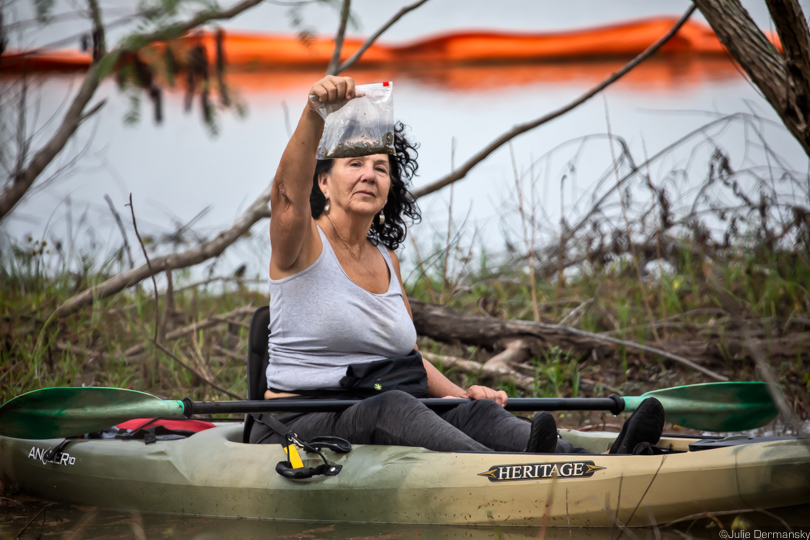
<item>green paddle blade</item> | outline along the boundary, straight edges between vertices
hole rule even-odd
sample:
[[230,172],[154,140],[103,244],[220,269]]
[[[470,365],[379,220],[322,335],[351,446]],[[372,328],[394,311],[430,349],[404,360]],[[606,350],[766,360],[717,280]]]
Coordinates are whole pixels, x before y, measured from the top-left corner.
[[74,436],[103,429],[134,418],[183,417],[183,401],[165,401],[146,393],[126,389],[95,387],[73,388],[65,387],[42,389],[29,392],[7,402],[0,409],[0,434],[11,437],[41,439]]
[[706,431],[727,432],[747,430],[766,425],[776,417],[779,411],[773,396],[783,395],[778,386],[760,382],[723,382],[691,385],[652,391],[646,393],[639,397],[624,397],[626,411],[634,411],[647,397],[655,397],[662,403],[667,421],[674,424]]

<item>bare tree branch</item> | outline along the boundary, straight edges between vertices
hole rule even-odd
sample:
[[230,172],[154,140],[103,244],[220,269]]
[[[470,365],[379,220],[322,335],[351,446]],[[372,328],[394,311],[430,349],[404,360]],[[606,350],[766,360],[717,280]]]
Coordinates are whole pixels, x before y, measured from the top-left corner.
[[365,41],[354,55],[341,64],[336,70],[334,74],[338,74],[354,65],[364,53],[382,34],[402,17],[409,12],[417,8],[429,0],[420,0],[412,4],[404,7]]
[[97,61],[106,54],[106,38],[100,10],[97,0],[88,0],[93,24],[93,60]]
[[155,312],[154,335],[153,340],[156,341],[158,336],[159,320],[159,296],[158,289],[155,277],[155,273],[152,267],[146,248],[140,235],[137,226],[131,192],[130,192],[128,205],[130,208],[132,221],[136,236],[137,237],[146,261],[146,266],[148,267],[154,290],[154,298]]
[[27,101],[28,89],[28,78],[23,73],[19,98],[19,105],[15,135],[16,135],[17,156],[16,163],[14,170],[14,178],[23,169],[27,158],[30,141],[26,136],[27,113],[28,109]]
[[428,185],[414,191],[413,196],[417,198],[434,192],[465,177],[470,170],[504,144],[515,137],[552,120],[574,109],[618,80],[655,52],[677,33],[696,8],[692,5],[668,32],[644,51],[623,67],[601,83],[567,105],[530,122],[519,124],[493,141],[450,174]]
[[[229,312],[216,316],[212,316],[181,328],[176,329],[170,332],[166,333],[164,339],[170,341],[179,339],[196,333],[196,332],[222,324],[231,324],[237,322],[233,317],[244,317],[253,313],[257,308],[252,305],[246,305]],[[135,356],[144,352],[146,348],[142,342],[124,351],[123,355],[128,358]]]
[[728,116],[719,118],[688,133],[663,149],[636,167],[632,167],[630,171],[612,186],[595,202],[591,205],[591,209],[573,226],[567,230],[563,242],[573,237],[575,233],[588,223],[591,218],[597,213],[601,211],[602,206],[615,191],[625,185],[626,182],[635,177],[642,168],[646,167],[668,153],[674,148],[682,144],[686,141],[699,134],[704,134],[707,130],[719,125],[727,124],[738,119],[747,117],[746,113],[735,113]]
[[484,369],[502,373],[512,372],[511,364],[519,364],[528,359],[531,355],[531,346],[527,341],[518,338],[507,343],[505,349],[501,352],[488,359],[484,364]]
[[333,55],[327,69],[327,75],[336,75],[338,72],[338,66],[340,62],[340,58],[348,19],[350,14],[350,10],[351,0],[343,0],[343,3],[341,11],[339,27],[335,39],[335,46],[333,51]]
[[140,34],[133,37],[133,41],[141,47],[149,43],[156,41],[161,41],[179,37],[191,30],[208,22],[216,20],[225,20],[230,19],[251,8],[261,3],[263,0],[245,0],[225,10],[214,10],[210,9],[202,11],[187,21],[179,22],[147,34]]
[[105,194],[105,199],[118,227],[118,228],[121,233],[123,241],[123,246],[129,262],[129,266],[131,269],[134,265],[132,254],[124,226],[119,214],[115,208],[112,200],[108,194]]
[[166,277],[166,292],[164,308],[160,323],[160,329],[158,333],[158,338],[161,342],[165,339],[166,331],[168,324],[174,310],[174,301],[173,280],[172,271],[170,270],[165,273]]
[[244,397],[234,393],[221,386],[211,379],[187,363],[182,360],[157,341],[152,340],[155,346],[176,362],[209,385],[215,389],[237,400],[243,400]]
[[84,306],[90,304],[96,299],[103,299],[115,294],[149,277],[153,273],[189,267],[221,254],[229,246],[249,230],[251,226],[261,219],[270,217],[269,203],[270,199],[270,186],[268,186],[252,204],[234,223],[230,228],[219,233],[214,239],[181,253],[159,257],[151,261],[151,268],[145,264],[137,268],[122,273],[73,297],[58,307],[54,314],[58,317],[63,317],[74,312]]
[[97,63],[90,67],[79,91],[70,106],[61,124],[53,136],[35,155],[27,167],[16,174],[12,185],[0,195],[0,223],[4,219],[25,194],[42,172],[62,150],[86,117],[83,113],[84,108],[93,96],[100,82],[99,71],[99,64]]
[[[53,50],[63,47],[67,45],[72,46],[87,34],[84,30],[78,33],[72,34],[54,41],[45,44],[39,47],[8,55],[12,58],[17,58],[34,55]],[[110,21],[106,25],[107,29],[119,27],[143,15],[143,13],[130,13],[123,17]],[[67,12],[60,15],[52,16],[50,22],[66,21],[74,19],[85,19],[86,15],[83,12],[77,11],[75,12]],[[27,21],[22,21],[8,25],[6,28],[10,29],[15,28],[24,29],[35,26],[40,26],[41,23],[36,19],[32,19]],[[108,13],[116,8],[109,8],[105,11]],[[128,7],[123,10],[129,11]]]
[[508,367],[500,365],[489,365],[489,362],[482,364],[473,361],[451,356],[441,355],[428,352],[421,352],[422,356],[435,365],[440,366],[444,369],[454,368],[462,372],[470,374],[476,377],[483,377],[495,381],[503,383],[512,384],[516,387],[528,393],[533,392],[535,381],[533,377],[523,375]]

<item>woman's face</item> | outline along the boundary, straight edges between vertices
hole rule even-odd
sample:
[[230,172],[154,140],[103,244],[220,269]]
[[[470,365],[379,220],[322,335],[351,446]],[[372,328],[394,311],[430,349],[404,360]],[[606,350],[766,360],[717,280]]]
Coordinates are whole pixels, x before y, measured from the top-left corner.
[[331,171],[320,174],[319,183],[321,190],[329,201],[332,209],[339,208],[346,212],[372,216],[380,212],[387,200],[389,189],[391,184],[389,159],[387,154],[377,154],[361,157],[335,159]]

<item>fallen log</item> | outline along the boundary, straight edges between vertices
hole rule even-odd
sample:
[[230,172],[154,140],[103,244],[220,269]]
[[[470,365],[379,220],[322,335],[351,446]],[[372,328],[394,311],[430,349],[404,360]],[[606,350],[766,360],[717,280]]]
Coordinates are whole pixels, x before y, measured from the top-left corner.
[[[465,314],[449,307],[430,304],[411,299],[410,304],[418,334],[439,341],[449,343],[459,343],[502,349],[520,339],[535,357],[542,350],[555,346],[575,354],[590,354],[593,350],[601,357],[611,357],[620,346],[682,364],[702,373],[715,380],[727,380],[727,378],[705,367],[732,358],[742,358],[745,353],[745,344],[736,336],[710,337],[703,339],[675,339],[657,342],[650,346],[619,340],[603,334],[596,334],[565,326],[518,320],[508,320]],[[810,332],[801,332],[784,336],[749,339],[762,349],[772,362],[804,355],[810,348]]]

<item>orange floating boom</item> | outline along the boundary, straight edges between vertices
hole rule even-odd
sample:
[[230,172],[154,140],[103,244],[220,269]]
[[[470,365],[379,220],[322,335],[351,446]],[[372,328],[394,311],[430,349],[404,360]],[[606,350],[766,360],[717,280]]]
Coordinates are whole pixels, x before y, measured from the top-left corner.
[[[516,63],[566,60],[571,61],[601,59],[639,54],[668,31],[677,22],[675,17],[662,17],[581,30],[538,34],[495,32],[460,32],[436,36],[401,45],[374,44],[365,51],[356,67],[439,65],[464,65],[488,63]],[[318,37],[302,40],[295,36],[228,32],[223,35],[224,56],[229,67],[237,69],[278,68],[320,68],[326,66],[331,58],[334,45],[332,38]],[[44,51],[10,53],[0,57],[0,69],[37,70],[86,68],[91,62],[90,54],[77,51]],[[661,50],[665,53],[687,53],[701,55],[726,55],[726,51],[710,27],[689,20]],[[184,52],[200,44],[205,48],[209,58],[216,58],[216,34],[208,31],[198,31],[171,42],[154,45],[141,55],[145,62],[168,46],[181,60]],[[348,59],[362,46],[364,39],[346,37],[342,51],[342,60]],[[768,38],[781,49],[774,33]]]
[[76,50],[63,50],[45,51],[33,50],[35,51],[11,52],[7,51],[0,59],[0,70],[36,71],[86,69],[92,64],[92,55]]

